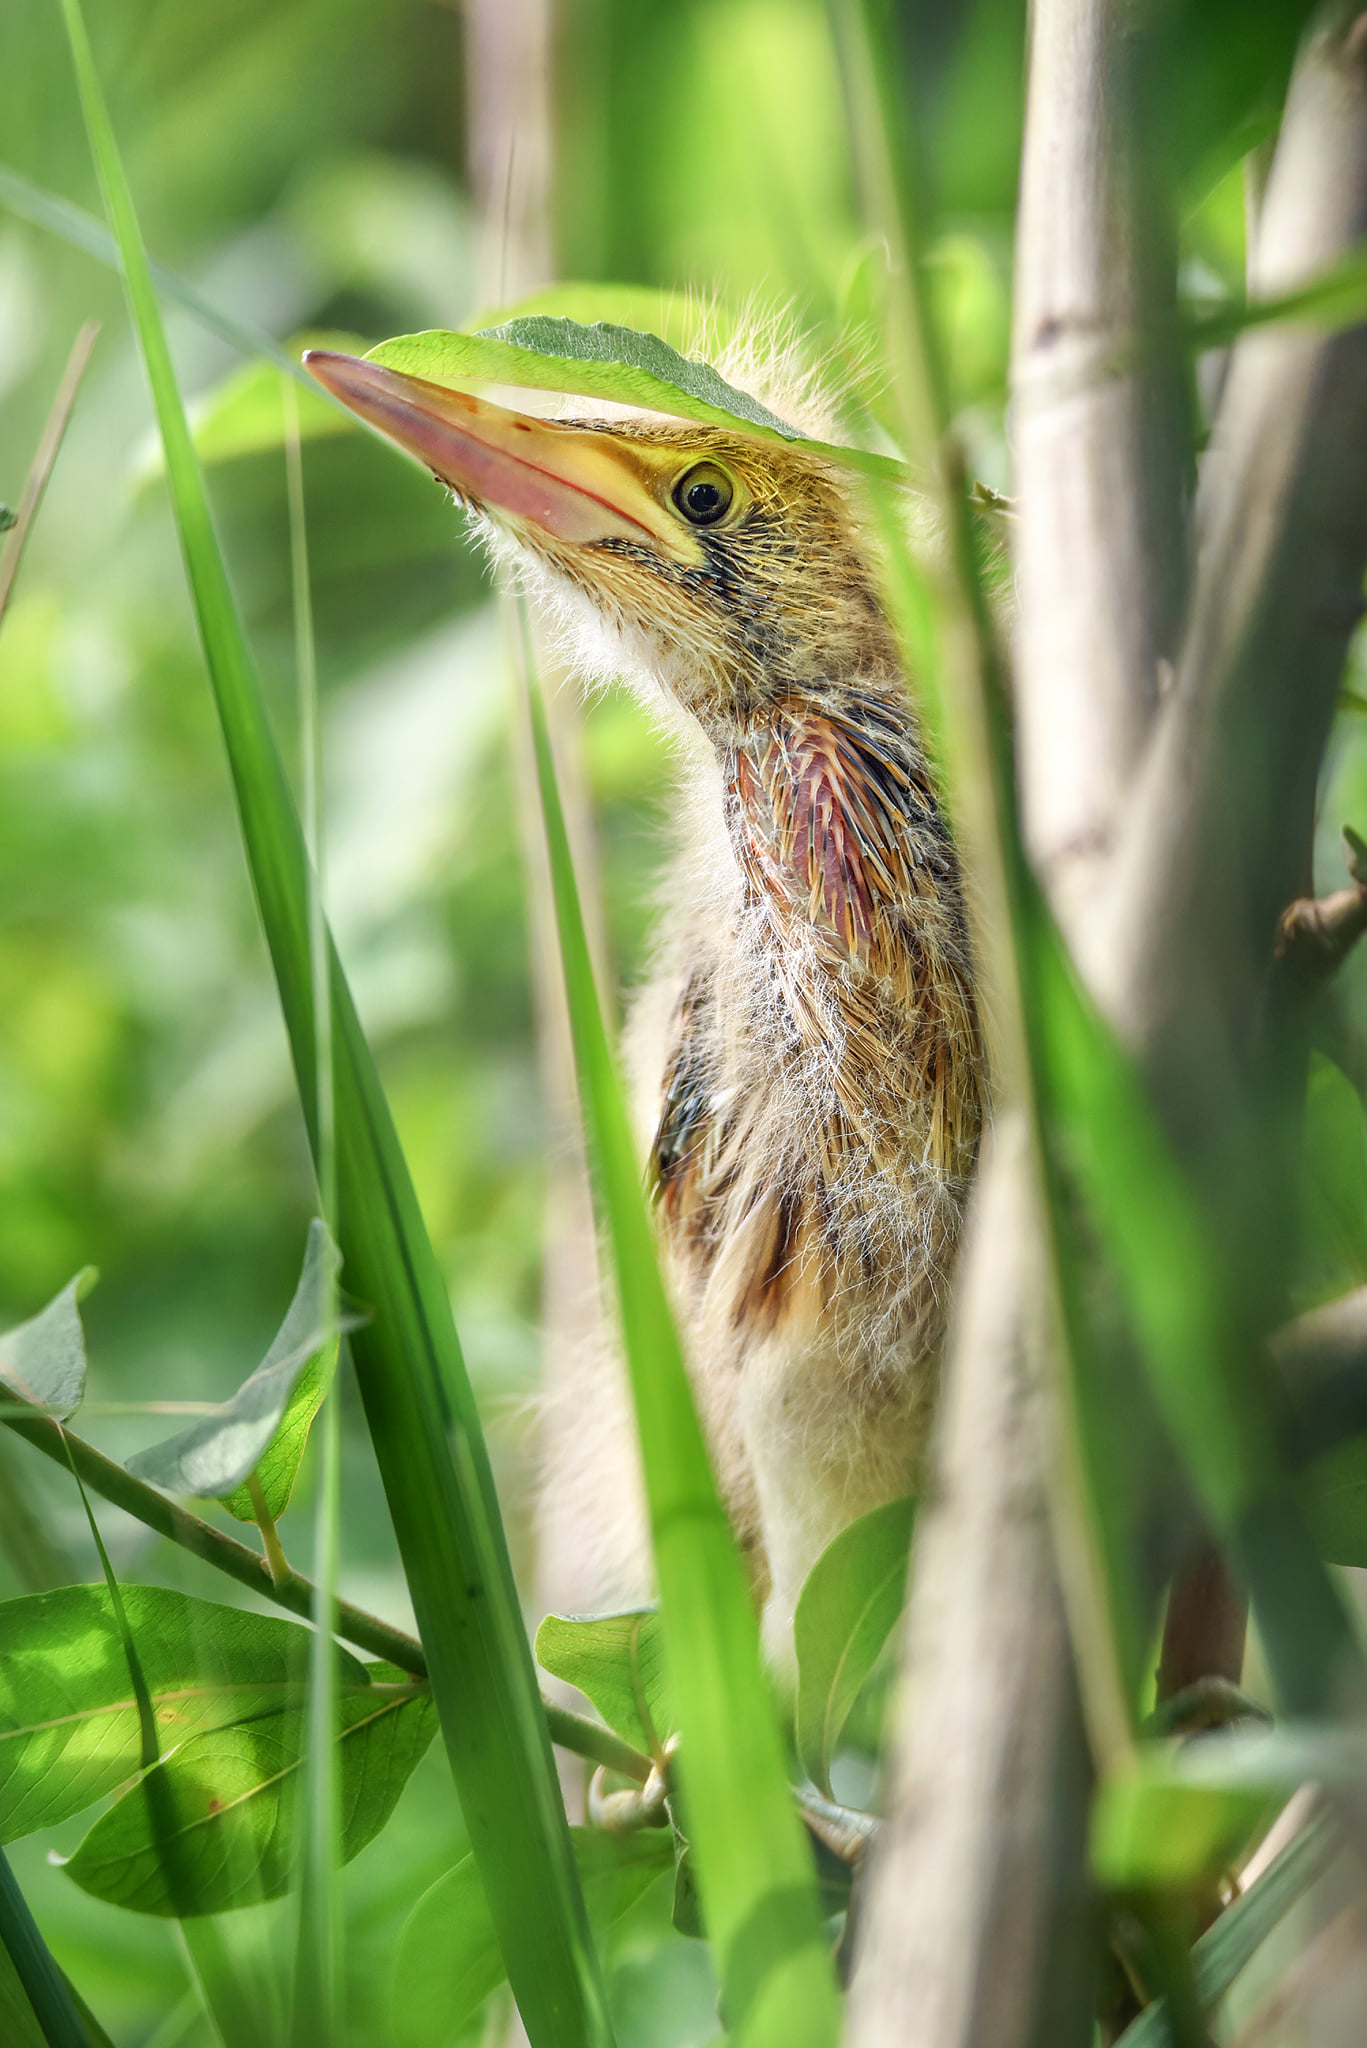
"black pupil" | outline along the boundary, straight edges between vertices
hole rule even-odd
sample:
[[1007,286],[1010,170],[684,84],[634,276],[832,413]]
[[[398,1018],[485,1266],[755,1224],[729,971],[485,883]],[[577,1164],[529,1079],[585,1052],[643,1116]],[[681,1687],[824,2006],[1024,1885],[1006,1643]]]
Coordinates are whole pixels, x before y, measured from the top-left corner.
[[707,469],[684,478],[676,493],[675,501],[690,520],[699,524],[710,524],[724,516],[732,502],[732,489],[726,477],[715,470]]

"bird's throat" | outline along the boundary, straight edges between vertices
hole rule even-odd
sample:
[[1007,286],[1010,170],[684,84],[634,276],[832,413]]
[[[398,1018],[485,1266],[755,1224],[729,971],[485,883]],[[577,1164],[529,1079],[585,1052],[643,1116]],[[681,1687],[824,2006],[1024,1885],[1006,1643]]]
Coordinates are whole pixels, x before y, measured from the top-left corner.
[[772,913],[778,932],[815,939],[835,963],[887,972],[907,915],[921,899],[956,881],[952,852],[909,717],[883,699],[852,692],[837,704],[810,703],[783,707],[752,740],[735,748],[727,763],[731,830],[749,892]]

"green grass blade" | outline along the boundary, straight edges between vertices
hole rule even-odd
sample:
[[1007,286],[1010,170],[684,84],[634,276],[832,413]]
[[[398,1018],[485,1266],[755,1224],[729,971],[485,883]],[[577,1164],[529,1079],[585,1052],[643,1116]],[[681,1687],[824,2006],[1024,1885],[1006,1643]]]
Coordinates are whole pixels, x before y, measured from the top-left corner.
[[835,2042],[839,2025],[837,1993],[821,1930],[812,1859],[794,1808],[774,1708],[760,1664],[757,1624],[741,1562],[718,1495],[663,1285],[622,1090],[600,1010],[539,690],[529,673],[529,702],[573,1042],[596,1198],[614,1264],[624,1345],[638,1422],[671,1682],[679,1720],[685,1823],[696,1855],[708,1932],[714,1944],[728,2030],[748,2048],[814,2048]]
[[[326,1395],[315,1443],[318,1476],[314,1544],[316,1585],[310,1658],[309,1721],[300,1867],[299,1912],[291,2026],[295,2048],[311,2048],[316,2038],[333,2039],[342,2013],[341,1772],[336,1736],[339,1720],[336,1590],[340,1563],[340,1428],[336,1381]],[[336,1215],[336,1152],[333,1020],[329,989],[321,816],[322,756],[306,523],[299,404],[295,384],[283,377],[278,381],[285,429],[285,463],[290,536],[299,740],[302,773],[304,838],[310,858],[308,916],[311,982],[314,996],[317,1175],[321,1208],[330,1219]],[[326,1311],[334,1321],[339,1307],[336,1268],[328,1273]]]
[[0,1849],[0,1939],[49,2048],[111,2048],[102,2030],[87,2025],[64,1976],[44,1942],[2,1849]]
[[[34,185],[11,167],[0,164],[0,203],[15,215],[69,243],[116,272],[122,268],[118,242],[107,226],[75,205]],[[222,312],[186,280],[153,259],[146,266],[158,291],[194,316],[203,326],[246,355],[264,357],[299,381],[308,390],[316,392],[317,386],[300,364],[269,335]]]
[[[334,1023],[338,1226],[350,1286],[374,1318],[352,1346],[358,1381],[422,1636],[442,1729],[492,1913],[529,2037],[537,2048],[597,2048],[611,2032],[485,1447],[444,1284],[340,963],[329,947],[328,968]],[[318,1156],[318,1060],[312,984],[308,865],[305,846],[213,530],[129,191],[106,112],[77,0],[63,0],[88,134],[123,260],[128,294],[156,406],[182,547],[230,765],[248,861],[280,991],[304,1113]]]

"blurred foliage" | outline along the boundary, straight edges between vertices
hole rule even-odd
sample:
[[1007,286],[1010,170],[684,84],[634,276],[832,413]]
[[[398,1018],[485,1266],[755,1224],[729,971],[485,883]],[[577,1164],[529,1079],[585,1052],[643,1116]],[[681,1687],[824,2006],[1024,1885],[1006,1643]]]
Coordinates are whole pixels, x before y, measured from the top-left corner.
[[[274,993],[247,883],[162,481],[146,473],[150,411],[114,275],[0,211],[0,499],[15,504],[76,327],[92,313],[105,324],[0,637],[0,1329],[27,1318],[87,1262],[104,1274],[86,1309],[92,1353],[88,1431],[116,1457],[166,1432],[155,1418],[97,1414],[101,1403],[224,1398],[268,1342],[301,1260],[313,1192]],[[487,1419],[520,1565],[527,1563],[524,1404],[536,1378],[546,1123],[537,1075],[518,820],[529,793],[512,787],[502,649],[487,578],[438,490],[368,438],[351,431],[308,444],[304,480],[327,738],[327,888],[335,926],[399,1122]],[[462,322],[503,295],[477,268],[465,158],[460,10],[438,0],[103,0],[89,23],[151,248],[227,310],[283,338],[307,327],[379,337]],[[822,0],[561,0],[556,17],[559,272],[761,305],[789,302],[833,364],[857,362],[882,258],[863,238],[844,140],[840,77]],[[1005,489],[1011,242],[1020,146],[1025,0],[898,8],[900,48],[932,212],[931,286],[946,332],[952,402],[978,476]],[[1171,57],[1156,92],[1182,224],[1181,283],[1204,304],[1243,291],[1243,154],[1270,132],[1305,7],[1301,1],[1170,0]],[[86,1899],[43,1856],[73,1848],[83,1822],[21,1844],[14,1865],[55,1950],[121,2042],[206,2038],[167,2029],[187,1979],[170,1930]],[[610,695],[588,711],[584,750],[616,966],[628,983],[642,971],[669,783],[667,754],[632,704]],[[383,1841],[345,1873],[356,2040],[382,2040],[389,1962],[407,1913],[463,1843],[444,1760],[422,1762]],[[8,0],[0,14],[0,155],[32,181],[98,212],[58,11],[48,0]],[[284,465],[269,449],[212,470],[214,507],[288,755],[293,758],[293,649]],[[1312,1073],[1299,1294],[1307,1304],[1367,1280],[1367,1135],[1357,1089],[1326,1059]],[[686,2048],[716,2031],[706,1956],[671,1933],[667,1883],[632,1908],[616,1934],[614,1996],[626,2048]],[[0,1595],[97,1571],[75,1490],[0,1441]],[[347,1408],[345,1594],[406,1620],[390,1530],[358,1418]],[[1367,719],[1349,704],[1336,732],[1324,787],[1318,884],[1342,881],[1341,824],[1367,829]],[[119,1570],[203,1593],[195,1568],[108,1509],[100,1514]],[[169,322],[184,391],[204,394],[238,365],[225,345],[177,311]],[[1348,1043],[1367,1033],[1367,957],[1342,979]],[[307,1566],[307,1514],[287,1532]]]

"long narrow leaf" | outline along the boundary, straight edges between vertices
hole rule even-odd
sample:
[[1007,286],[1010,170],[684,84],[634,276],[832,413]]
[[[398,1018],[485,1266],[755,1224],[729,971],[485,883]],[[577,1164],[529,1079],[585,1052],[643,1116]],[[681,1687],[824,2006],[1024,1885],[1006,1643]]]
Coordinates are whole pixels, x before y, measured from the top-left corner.
[[4,1854],[0,1849],[0,1940],[49,2048],[110,2048],[102,2030],[88,2026],[62,1973],[43,1940]]
[[[340,963],[328,949],[335,1037],[338,1228],[350,1284],[374,1317],[353,1346],[358,1381],[419,1623],[445,1740],[493,1917],[529,2036],[538,2048],[597,2048],[611,2032],[485,1447],[444,1284]],[[155,402],[186,565],[233,778],[248,861],[275,969],[310,1139],[318,1146],[317,1059],[305,846],[212,526],[131,198],[98,82],[78,0],[63,1],[88,133],[123,260],[129,298]]]
[[597,1202],[612,1253],[624,1343],[639,1430],[672,1689],[678,1711],[685,1824],[694,1847],[708,1932],[716,1948],[727,2028],[748,2048],[816,2048],[836,2040],[838,1999],[822,1936],[813,1865],[789,1790],[774,1708],[761,1668],[757,1625],[742,1565],[719,1498],[662,1282],[622,1091],[599,1006],[539,690],[529,675],[529,701],[573,1042]]
[[[0,164],[0,203],[19,217],[64,240],[115,271],[122,267],[118,242],[107,226],[72,203],[35,185],[11,167]],[[153,260],[146,266],[160,293],[177,303],[228,344],[247,355],[264,357],[292,375],[310,392],[318,389],[299,363],[268,334],[226,314],[174,272]]]

